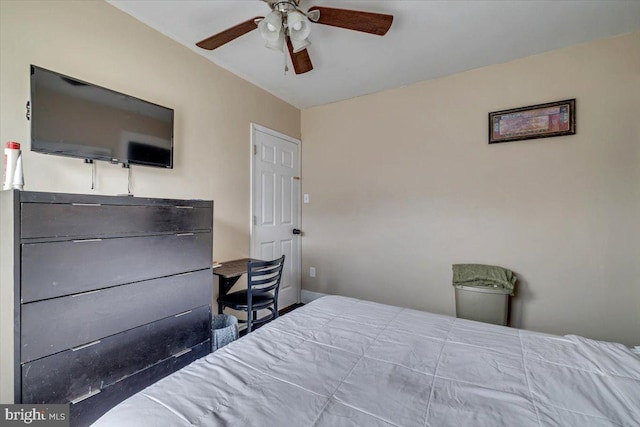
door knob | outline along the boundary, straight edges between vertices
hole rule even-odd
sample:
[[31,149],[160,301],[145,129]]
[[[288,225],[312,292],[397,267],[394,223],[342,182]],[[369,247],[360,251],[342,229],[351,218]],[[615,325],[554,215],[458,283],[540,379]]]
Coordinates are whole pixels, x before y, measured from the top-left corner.
[[293,229],[293,234],[295,235],[299,235],[301,234],[301,230],[296,228]]

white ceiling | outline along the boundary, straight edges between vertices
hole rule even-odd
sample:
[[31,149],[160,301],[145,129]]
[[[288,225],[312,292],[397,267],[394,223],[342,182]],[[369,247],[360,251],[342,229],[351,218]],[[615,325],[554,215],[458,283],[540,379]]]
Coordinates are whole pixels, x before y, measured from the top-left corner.
[[195,43],[225,29],[256,16],[265,16],[270,10],[265,2],[256,0],[106,0],[111,4],[235,74],[255,84],[298,108],[306,108],[398,87],[471,69],[507,61],[567,46],[640,30],[640,0],[493,0],[439,0],[301,0],[301,9],[305,11],[312,6],[326,6],[391,14],[395,21],[386,36],[381,37],[313,23],[308,50],[315,70],[298,76],[291,70],[284,76],[284,54],[266,48],[257,31],[249,33],[213,51],[201,50]]

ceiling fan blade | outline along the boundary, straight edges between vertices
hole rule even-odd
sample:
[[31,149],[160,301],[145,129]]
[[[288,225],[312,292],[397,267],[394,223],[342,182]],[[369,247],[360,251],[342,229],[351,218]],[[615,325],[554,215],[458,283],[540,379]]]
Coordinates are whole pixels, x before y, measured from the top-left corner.
[[324,7],[317,7],[313,6],[308,12],[319,11],[320,15],[316,23],[333,26],[363,32],[382,36],[386,34],[390,27],[393,21],[393,16],[384,14],[343,9]]
[[255,17],[223,31],[201,41],[195,44],[199,47],[208,50],[213,50],[245,34],[257,28],[256,20],[263,19],[263,17]]
[[289,37],[286,38],[287,45],[294,69],[296,74],[302,74],[313,70],[313,66],[310,59],[307,49],[301,51],[296,53],[293,52],[293,46]]

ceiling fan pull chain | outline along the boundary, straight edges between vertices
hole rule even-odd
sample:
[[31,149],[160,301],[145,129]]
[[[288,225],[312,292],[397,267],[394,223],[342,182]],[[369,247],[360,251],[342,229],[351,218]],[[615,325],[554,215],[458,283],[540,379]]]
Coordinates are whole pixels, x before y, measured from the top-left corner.
[[284,56],[283,54],[284,62],[284,75],[286,76],[289,70],[287,62],[287,51],[285,50],[283,50]]

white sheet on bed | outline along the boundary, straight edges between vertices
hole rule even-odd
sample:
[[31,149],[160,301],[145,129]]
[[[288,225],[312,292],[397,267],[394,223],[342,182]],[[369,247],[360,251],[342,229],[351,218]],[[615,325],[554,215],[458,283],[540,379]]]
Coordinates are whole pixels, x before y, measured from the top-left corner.
[[97,421],[96,426],[282,426],[368,426],[381,425],[416,426],[640,426],[640,359],[620,344],[595,341],[576,336],[555,336],[470,321],[348,298],[331,296],[319,299],[282,317],[260,329],[162,380],[125,401]]

